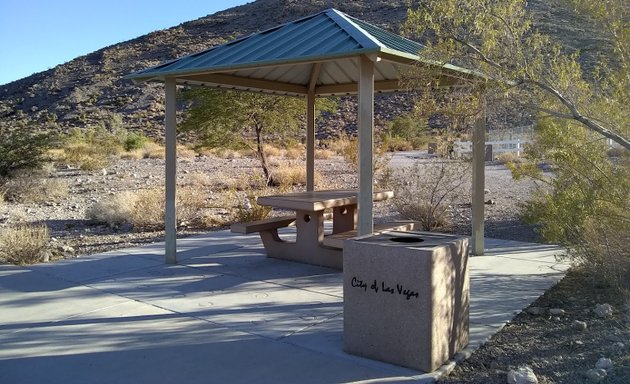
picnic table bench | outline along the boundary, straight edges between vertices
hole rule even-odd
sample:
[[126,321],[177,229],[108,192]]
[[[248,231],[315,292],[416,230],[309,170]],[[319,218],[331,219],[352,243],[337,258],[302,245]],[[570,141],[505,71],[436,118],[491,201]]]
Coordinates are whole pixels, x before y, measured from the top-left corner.
[[289,226],[294,225],[296,219],[295,215],[289,215],[285,216],[273,217],[255,221],[243,223],[236,223],[231,225],[231,231],[235,233],[248,234],[257,232],[272,231],[276,230],[280,228]]

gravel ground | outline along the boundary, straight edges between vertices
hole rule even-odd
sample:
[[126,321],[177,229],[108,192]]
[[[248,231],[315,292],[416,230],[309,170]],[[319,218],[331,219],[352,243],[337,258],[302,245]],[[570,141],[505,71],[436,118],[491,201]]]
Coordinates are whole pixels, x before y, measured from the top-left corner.
[[[134,231],[132,227],[123,225],[114,227],[86,220],[86,214],[91,206],[109,196],[123,192],[151,188],[162,188],[164,184],[164,161],[159,159],[126,160],[118,159],[106,169],[90,172],[66,168],[52,170],[48,178],[61,180],[68,185],[69,192],[67,197],[38,203],[6,203],[0,206],[0,227],[19,221],[38,222],[46,223],[59,248],[72,246],[73,252],[65,252],[65,256],[79,256],[161,239],[163,231]],[[506,167],[499,165],[487,165],[486,170],[486,199],[494,202],[486,205],[486,236],[526,241],[536,241],[537,237],[530,226],[519,223],[517,203],[527,200],[533,187],[532,183],[514,181]],[[204,156],[178,159],[178,186],[198,185],[207,193],[210,204],[229,188],[240,185],[237,180],[250,180],[260,173],[257,160],[249,158],[226,159]],[[316,167],[321,176],[318,189],[356,188],[358,184],[356,173],[339,156],[329,159],[316,161]],[[431,159],[424,153],[398,153],[391,160],[392,168],[414,167],[420,172],[435,161]],[[454,225],[453,232],[470,235],[470,205],[466,194],[464,199],[455,203],[452,210]],[[375,204],[376,221],[397,218],[398,214],[391,202]],[[212,228],[180,228],[181,236],[213,230],[225,229],[226,225]],[[272,164],[279,165],[298,166],[303,164],[296,160],[270,159]],[[212,214],[226,217],[228,210],[214,209]]]
[[[506,383],[509,371],[525,366],[530,367],[536,376],[539,383],[593,383],[630,384],[630,301],[591,281],[588,276],[578,271],[572,271],[565,278],[517,316],[469,358],[458,365],[453,372],[438,383],[476,383],[481,384]],[[606,367],[600,381],[596,378],[590,378],[598,365]],[[611,306],[611,312],[603,310],[605,303]]]
[[[630,383],[630,301],[590,281],[587,276],[575,270],[517,317],[445,378],[441,383],[507,383],[509,371],[522,366],[530,367],[540,383],[583,383],[596,382],[596,373],[586,373],[594,368],[600,358],[609,358],[612,366],[607,369],[603,383]],[[50,228],[55,257],[73,257],[162,240],[163,231],[136,231],[129,225],[113,227],[86,220],[86,212],[94,204],[107,196],[125,191],[163,186],[164,161],[157,159],[117,160],[107,169],[96,172],[86,172],[68,168],[52,170],[49,177],[67,182],[69,195],[61,200],[26,204],[0,203],[0,228],[19,221],[43,222]],[[531,226],[521,223],[519,219],[519,204],[529,198],[535,186],[532,182],[515,182],[504,165],[486,164],[486,200],[493,204],[486,204],[486,237],[538,242],[538,237]],[[259,170],[257,161],[249,158],[224,159],[213,157],[197,157],[178,159],[178,185],[200,185],[207,190],[207,201],[220,200],[219,195],[238,185],[234,180],[250,180]],[[356,174],[339,156],[324,160],[318,159],[315,166],[322,175],[318,189],[353,188],[357,186]],[[415,166],[421,172],[436,162],[423,153],[397,153],[390,161],[392,168]],[[470,235],[470,206],[466,198],[453,203],[451,212],[455,221],[453,232]],[[375,216],[387,219],[395,218],[397,214],[392,203],[379,203],[375,208]],[[224,229],[226,225],[209,228],[180,228],[179,236]],[[613,308],[609,315],[601,317],[594,312],[596,304],[610,304]],[[302,165],[298,160],[271,159],[272,165]],[[214,208],[211,215],[226,218],[229,210]],[[587,324],[584,329],[575,321]]]

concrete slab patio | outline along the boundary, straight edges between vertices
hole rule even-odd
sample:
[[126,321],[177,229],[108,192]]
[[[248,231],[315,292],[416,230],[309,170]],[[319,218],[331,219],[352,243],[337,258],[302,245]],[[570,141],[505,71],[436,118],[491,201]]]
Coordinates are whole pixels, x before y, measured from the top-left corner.
[[[178,240],[179,265],[164,265],[163,243],[27,267],[0,265],[0,383],[336,383],[379,383],[430,382],[453,365],[452,361],[433,373],[419,372],[346,354],[342,350],[343,317],[342,274],[336,270],[266,258],[258,235],[237,235],[224,231]],[[471,293],[471,343],[467,349],[468,353],[484,342],[564,275],[567,265],[556,261],[554,257],[562,249],[545,245],[486,239],[487,255],[470,259]]]

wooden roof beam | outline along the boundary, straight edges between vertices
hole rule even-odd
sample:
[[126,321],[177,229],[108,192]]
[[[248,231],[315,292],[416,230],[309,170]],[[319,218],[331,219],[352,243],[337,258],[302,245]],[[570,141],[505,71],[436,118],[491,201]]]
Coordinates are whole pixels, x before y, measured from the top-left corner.
[[308,92],[312,94],[315,90],[320,73],[322,65],[321,61],[313,64],[313,66],[308,86]]
[[[316,87],[315,92],[318,96],[343,95],[350,94],[356,94],[358,90],[358,85],[355,83],[348,83],[344,84],[328,85],[323,85]],[[378,92],[392,92],[403,89],[398,80],[383,80],[383,81],[374,81],[374,90]]]
[[302,85],[278,82],[265,80],[241,77],[223,74],[202,74],[204,75],[182,76],[177,77],[179,83],[185,83],[189,81],[193,84],[204,84],[209,86],[218,87],[224,86],[247,90],[256,90],[273,92],[291,94],[300,94],[305,95],[309,89],[306,86]]

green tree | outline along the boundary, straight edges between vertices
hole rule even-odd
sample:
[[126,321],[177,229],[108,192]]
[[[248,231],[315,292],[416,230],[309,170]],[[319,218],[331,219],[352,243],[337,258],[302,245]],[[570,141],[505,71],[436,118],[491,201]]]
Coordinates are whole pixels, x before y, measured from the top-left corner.
[[410,114],[407,115],[397,116],[391,122],[388,127],[387,133],[394,137],[399,137],[411,143],[414,147],[418,147],[421,142],[426,140],[426,138],[429,134],[429,128],[426,120],[419,120]]
[[[567,0],[580,15],[600,24],[611,40],[612,48],[604,51],[592,71],[586,77],[580,64],[579,51],[572,51],[556,42],[549,36],[539,32],[526,8],[527,0],[407,0],[409,8],[406,28],[408,32],[427,41],[427,48],[419,53],[426,62],[459,65],[481,74],[491,81],[481,81],[477,78],[468,77],[470,85],[462,97],[449,99],[460,103],[449,103],[450,110],[458,110],[461,117],[467,111],[475,111],[481,99],[487,97],[508,101],[539,113],[541,117],[572,120],[616,142],[625,148],[630,150],[630,110],[627,106],[630,95],[628,47],[630,39],[630,28],[625,17],[628,6],[626,2],[609,0],[594,4],[585,0]],[[445,75],[438,67],[418,66],[416,75],[430,86],[436,83],[425,80]],[[613,13],[607,5],[614,6]],[[425,99],[424,108],[429,108]]]
[[[623,151],[620,156],[610,158],[607,152],[607,145],[593,137],[597,135],[572,120],[544,120],[537,125],[535,144],[529,147],[527,151],[529,162],[517,165],[509,164],[515,178],[530,177],[538,181],[541,186],[533,195],[533,199],[524,205],[524,218],[526,222],[537,225],[543,238],[550,242],[562,244],[571,247],[571,257],[580,264],[586,266],[591,273],[599,277],[598,281],[608,281],[619,287],[630,287],[630,151]],[[537,164],[546,163],[552,165],[553,173],[543,172]]]
[[0,177],[10,176],[13,171],[35,169],[41,166],[47,160],[46,151],[51,148],[55,141],[54,135],[47,133],[32,133],[25,127],[21,127],[11,128],[4,125],[0,125]]
[[[515,177],[531,177],[539,181],[542,187],[524,207],[524,219],[537,225],[544,239],[570,246],[570,256],[599,278],[627,288],[630,281],[630,150],[630,26],[627,21],[628,1],[557,0],[554,4],[564,6],[564,15],[571,15],[591,27],[588,31],[599,44],[598,51],[585,54],[557,42],[537,29],[524,0],[408,0],[409,9],[406,27],[410,33],[427,38],[427,49],[420,53],[425,60],[435,63],[459,65],[483,75],[484,79],[460,76],[470,86],[457,88],[450,97],[444,92],[435,99],[434,82],[430,81],[420,107],[428,110],[443,109],[463,120],[476,114],[484,101],[494,106],[502,103],[518,110],[527,109],[537,116],[536,139],[527,151],[529,162],[517,166],[511,165]],[[417,73],[410,75],[410,81],[421,78],[437,79],[445,74],[442,70],[418,65]],[[610,157],[604,137],[611,139],[622,147],[617,156]],[[548,174],[540,171],[540,163],[549,164],[554,172]]]
[[[191,103],[181,129],[194,135],[198,138],[201,145],[212,147],[222,147],[238,145],[248,145],[248,141],[243,138],[252,135],[255,140],[255,150],[260,160],[262,169],[268,185],[272,185],[273,181],[263,147],[264,142],[272,137],[294,138],[298,135],[299,129],[305,125],[306,104],[304,99],[295,97],[279,96],[256,93],[200,88],[191,88],[183,92],[183,99]],[[333,110],[336,104],[329,99],[319,99],[316,103],[316,111]]]

